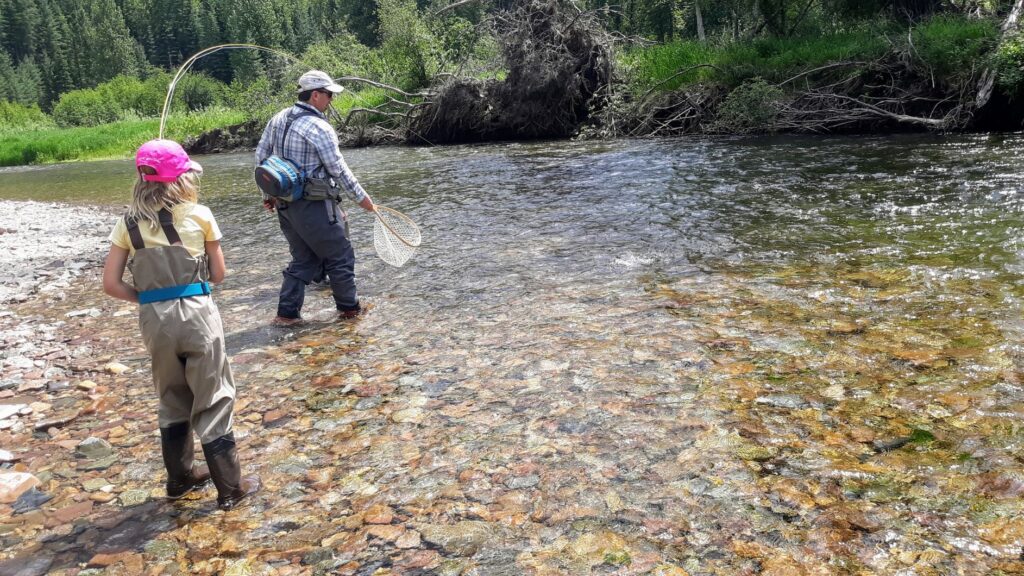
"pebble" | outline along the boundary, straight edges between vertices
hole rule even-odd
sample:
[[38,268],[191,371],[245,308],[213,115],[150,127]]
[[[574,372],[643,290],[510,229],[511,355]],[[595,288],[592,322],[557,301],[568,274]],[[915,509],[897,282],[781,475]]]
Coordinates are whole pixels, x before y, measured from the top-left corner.
[[100,438],[90,437],[78,444],[76,451],[78,456],[90,459],[98,459],[108,457],[114,453],[114,449],[110,443]]
[[41,484],[40,480],[30,473],[22,472],[0,471],[0,503],[13,503],[24,493]]
[[149,497],[149,491],[141,489],[135,489],[126,491],[120,495],[119,499],[122,505],[126,507],[139,505],[145,503]]
[[757,396],[756,401],[758,403],[780,408],[797,409],[808,407],[809,403],[804,399],[798,395],[786,394],[776,394],[758,397]]
[[118,362],[111,362],[106,364],[103,368],[107,373],[115,375],[119,375],[131,369],[127,366]]

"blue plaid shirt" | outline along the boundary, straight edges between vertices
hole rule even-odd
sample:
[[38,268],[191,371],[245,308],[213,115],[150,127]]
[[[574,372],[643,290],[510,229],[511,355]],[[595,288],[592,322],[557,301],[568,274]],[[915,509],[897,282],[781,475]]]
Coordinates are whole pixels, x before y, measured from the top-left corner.
[[[255,157],[257,165],[273,154],[293,161],[312,178],[321,178],[334,177],[354,202],[360,203],[367,195],[345,162],[340,152],[337,134],[324,115],[311,105],[297,101],[292,107],[282,110],[269,121],[256,148]],[[288,132],[286,141],[282,144],[281,140],[290,114],[299,114],[305,111],[312,112],[313,116],[298,117],[294,119]]]

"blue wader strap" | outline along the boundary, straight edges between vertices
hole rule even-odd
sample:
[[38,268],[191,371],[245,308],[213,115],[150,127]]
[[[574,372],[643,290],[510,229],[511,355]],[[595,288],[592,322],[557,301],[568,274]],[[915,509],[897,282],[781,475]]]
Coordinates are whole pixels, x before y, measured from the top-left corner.
[[198,282],[191,284],[167,287],[163,288],[139,292],[138,297],[139,304],[146,304],[154,302],[211,294],[209,282]]

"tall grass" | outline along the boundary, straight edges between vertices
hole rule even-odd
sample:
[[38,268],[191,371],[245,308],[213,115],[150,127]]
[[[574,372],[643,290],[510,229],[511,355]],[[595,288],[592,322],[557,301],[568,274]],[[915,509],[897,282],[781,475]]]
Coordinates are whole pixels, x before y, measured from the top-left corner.
[[[141,144],[158,136],[159,118],[121,121],[94,127],[37,130],[32,132],[18,131],[0,132],[0,166],[4,166],[130,157]],[[179,141],[211,129],[240,123],[248,119],[243,112],[221,109],[213,109],[205,111],[171,116],[168,121],[165,137]]]
[[[885,37],[872,30],[823,36],[784,38],[765,38],[748,41],[717,44],[694,41],[684,41],[628,51],[619,58],[636,86],[645,89],[663,83],[658,88],[662,90],[673,90],[681,86],[701,82],[716,82],[732,88],[754,77],[760,77],[770,81],[780,82],[801,72],[839,61],[867,61],[880,57],[888,47]],[[700,65],[708,65],[677,76],[678,72]]]
[[[721,43],[685,41],[630,50],[622,54],[619,59],[636,89],[645,90],[655,86],[665,91],[700,82],[714,82],[731,89],[757,76],[771,82],[781,82],[800,73],[833,63],[854,61],[865,62],[875,60],[894,48],[907,50],[939,77],[954,80],[977,69],[994,46],[999,28],[992,21],[945,16],[932,19],[915,26],[908,41],[907,29],[874,25],[851,31],[827,35],[784,38],[763,38],[745,41]],[[674,77],[678,72],[702,64],[710,65]]]

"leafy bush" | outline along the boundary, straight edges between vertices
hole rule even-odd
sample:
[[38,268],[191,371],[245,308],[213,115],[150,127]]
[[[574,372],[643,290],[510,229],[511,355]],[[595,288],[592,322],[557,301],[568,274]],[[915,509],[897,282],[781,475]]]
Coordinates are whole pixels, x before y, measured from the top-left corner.
[[[145,80],[122,75],[91,89],[77,90],[64,94],[54,108],[53,113],[54,120],[62,127],[81,126],[93,126],[114,121],[160,116],[172,75],[165,72],[151,73]],[[227,99],[227,87],[222,83],[203,74],[189,73],[180,80],[176,88],[172,111],[195,111],[223,104]]]
[[227,103],[231,108],[242,111],[250,118],[262,120],[268,119],[275,113],[285,106],[294,102],[296,94],[293,90],[286,90],[277,86],[267,78],[263,77],[251,82],[233,81],[227,95]]
[[53,121],[35,104],[27,105],[0,100],[0,132],[7,132],[21,130],[34,130],[53,127]]
[[714,125],[713,130],[730,133],[745,133],[770,132],[774,130],[779,111],[779,107],[784,97],[782,90],[760,78],[755,78],[741,85],[728,94],[719,108]]
[[374,51],[370,60],[370,66],[383,81],[407,90],[414,90],[427,85],[437,68],[437,56],[434,47],[435,40],[423,20],[419,17],[416,0],[379,0],[378,5],[379,33],[381,40],[380,48]]
[[203,74],[190,72],[180,79],[176,87],[175,100],[183,102],[188,111],[196,111],[225,103],[227,86],[220,82]]
[[370,49],[358,42],[355,36],[347,32],[343,32],[327,41],[311,44],[302,55],[301,60],[316,69],[326,71],[334,77],[350,76],[367,77],[368,73],[368,60],[370,56]]
[[1018,34],[1004,40],[994,56],[998,84],[1009,94],[1018,95],[1024,92],[1024,37]]
[[107,98],[96,89],[83,89],[70,91],[62,95],[52,111],[52,117],[60,127],[91,126],[112,122],[118,119],[121,110],[118,103]]

